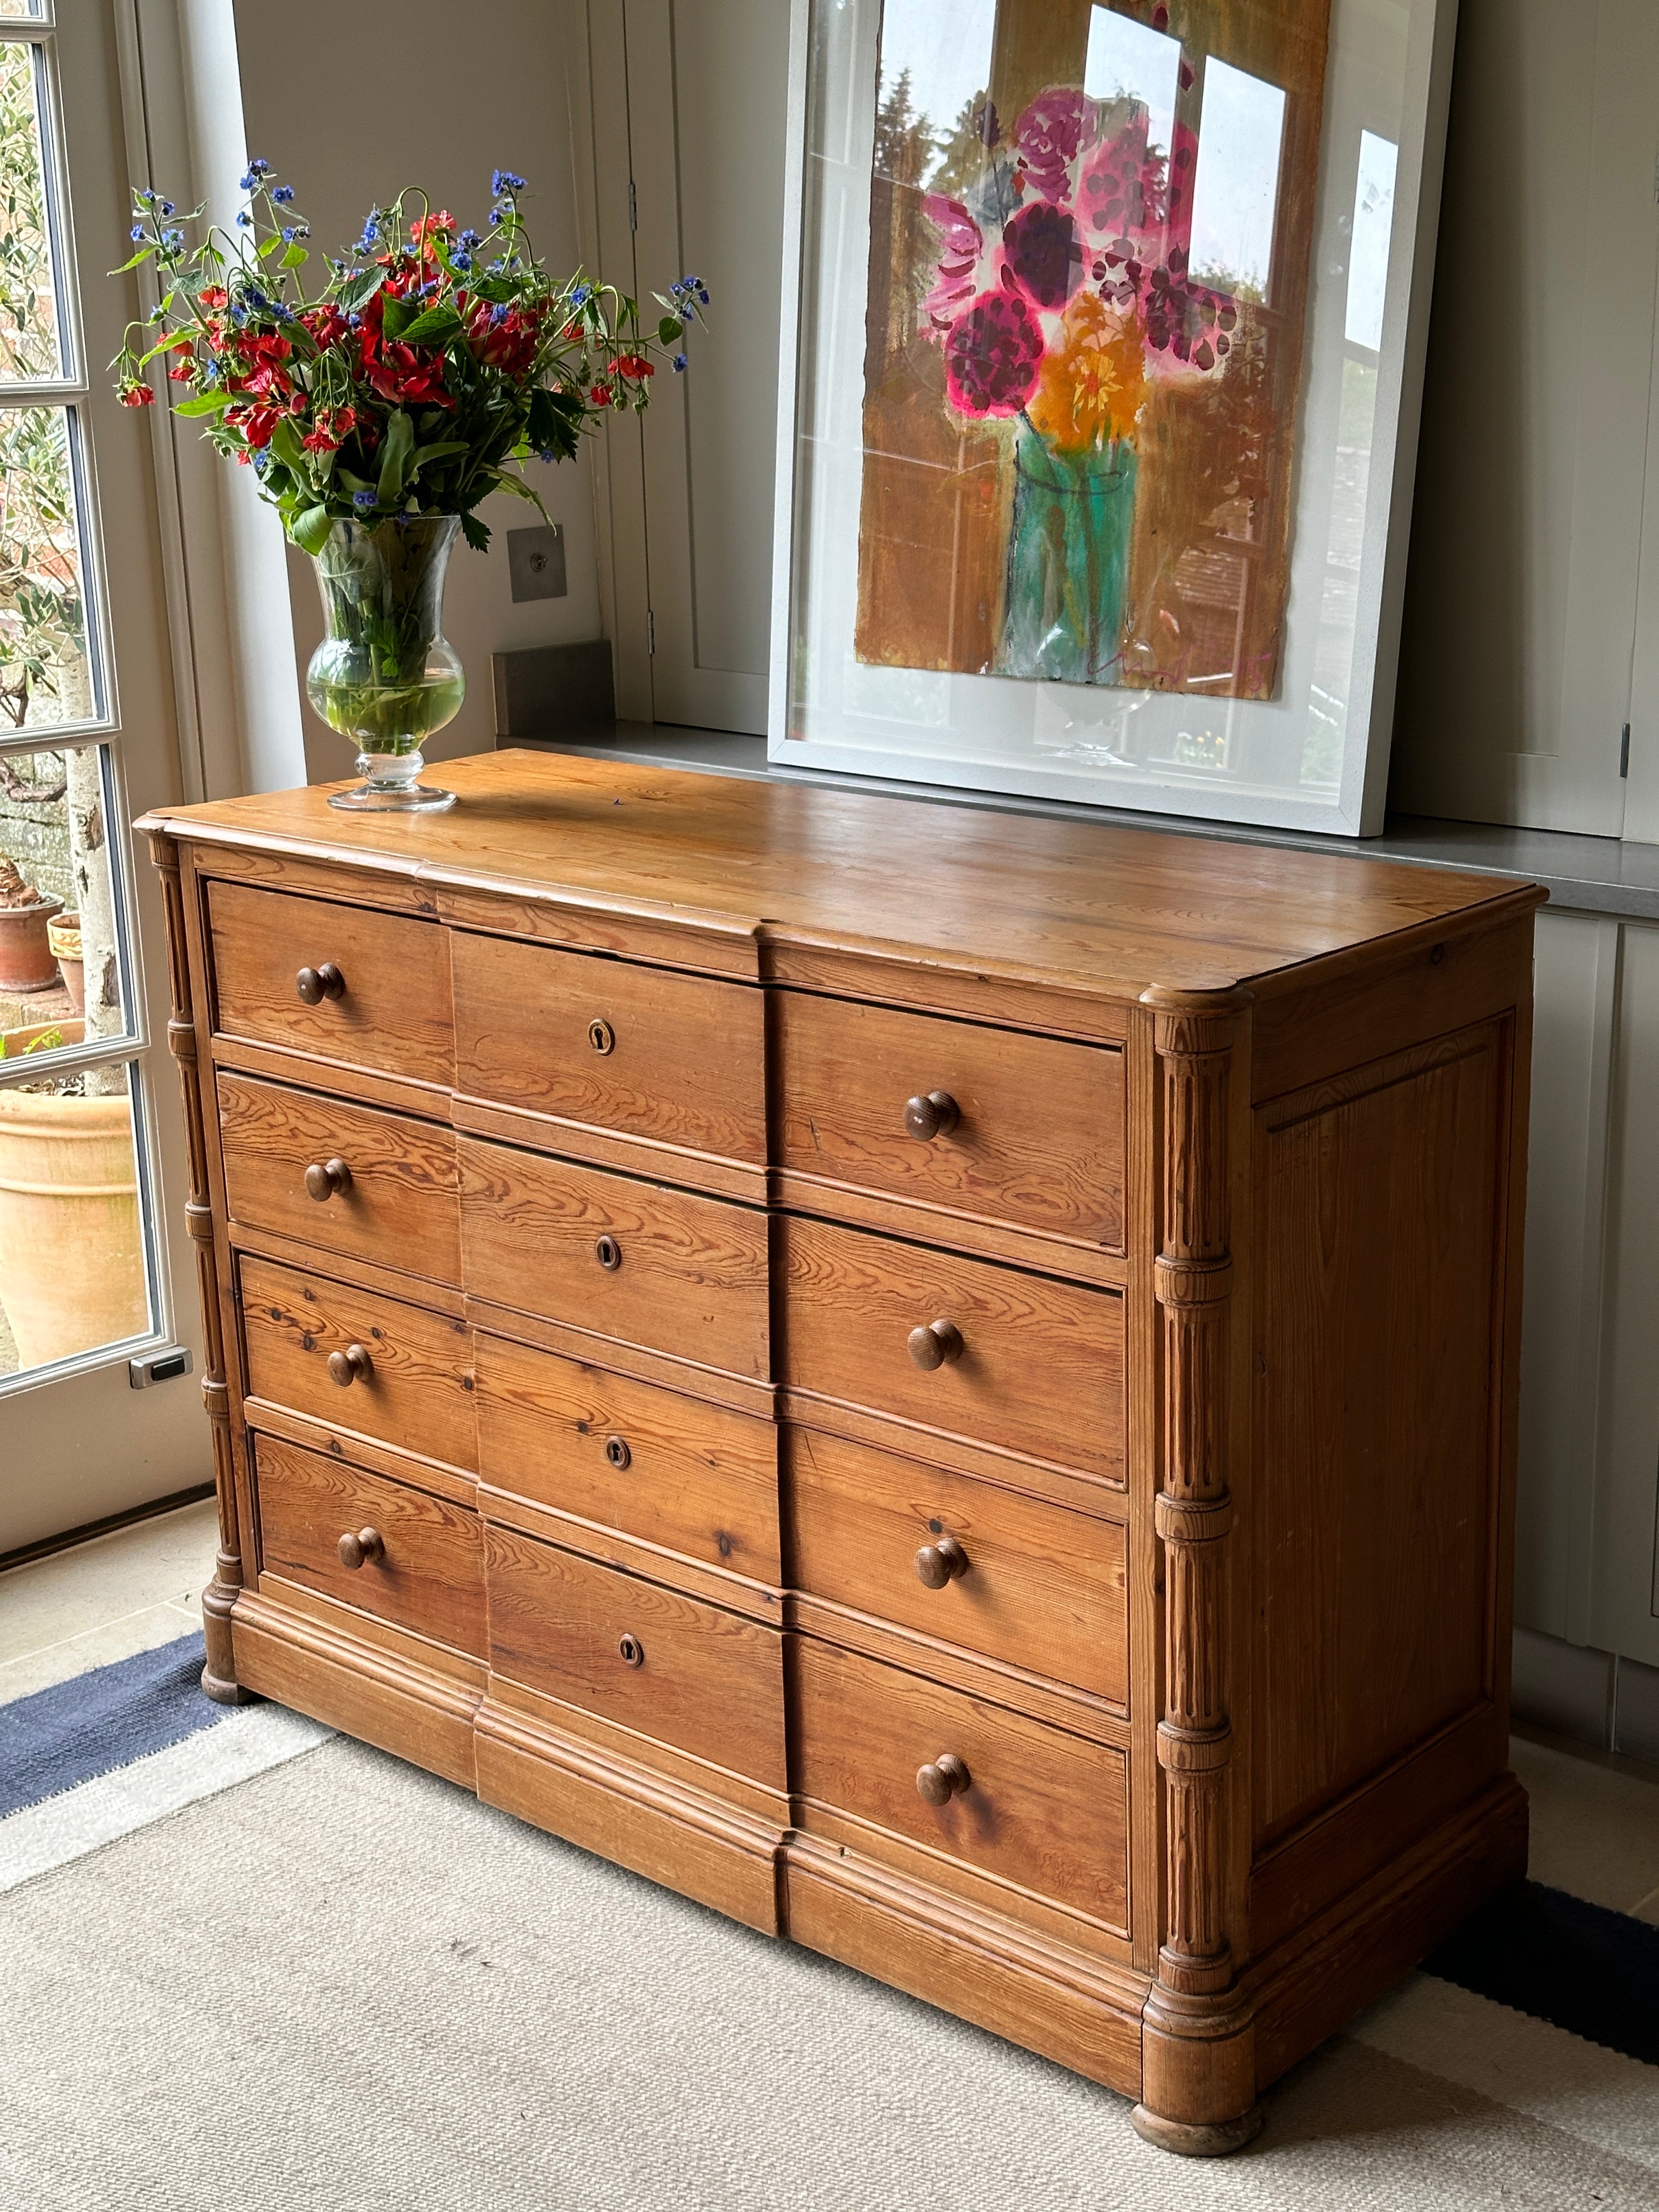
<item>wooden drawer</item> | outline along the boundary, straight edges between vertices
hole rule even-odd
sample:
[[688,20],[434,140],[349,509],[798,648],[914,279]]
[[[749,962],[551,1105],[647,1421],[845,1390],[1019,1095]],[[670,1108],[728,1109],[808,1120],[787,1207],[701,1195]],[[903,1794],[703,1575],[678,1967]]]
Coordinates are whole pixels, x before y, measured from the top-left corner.
[[[454,1139],[449,1129],[221,1070],[216,1084],[229,1215],[234,1222],[302,1241],[328,1251],[452,1285],[460,1282],[460,1234]],[[319,1202],[307,1192],[307,1170],[338,1158],[347,1164],[349,1183]]]
[[[448,949],[443,927],[434,922],[234,884],[216,881],[208,889],[219,1031],[226,1035],[325,1057],[441,1086],[453,1082],[453,1059]],[[327,963],[337,969],[341,988],[310,1005],[300,996],[300,969],[321,970]]]
[[769,1371],[768,1222],[757,1211],[464,1137],[459,1140],[465,1280],[473,1296],[758,1380]]
[[[253,1441],[262,1575],[285,1577],[434,1641],[480,1658],[485,1650],[482,1526],[476,1513],[413,1487],[364,1472],[336,1459],[261,1435]],[[343,1535],[377,1531],[384,1550],[352,1570],[341,1560],[337,1547]]]
[[758,1165],[766,1161],[763,996],[757,988],[663,971],[599,957],[457,932],[452,939],[459,1088],[481,1098],[571,1121]]
[[[477,1470],[477,1449],[470,1331],[464,1323],[355,1287],[245,1255],[239,1272],[249,1395],[465,1470]],[[368,1356],[368,1365],[345,1357],[352,1346]]]
[[[793,1170],[962,1213],[1001,1221],[1119,1251],[1123,1243],[1125,1077],[1122,1051],[790,992],[777,993],[783,1097],[782,1164]],[[955,1127],[927,1140],[907,1131],[906,1103],[934,1091],[944,1091],[960,1114]]]
[[491,1486],[768,1584],[780,1582],[776,1429],[771,1424],[513,1342],[480,1335],[476,1348],[480,1476]]
[[[1069,1685],[1127,1708],[1126,1528],[1006,1488],[793,1425],[785,1448],[794,1584],[815,1595]],[[918,1574],[918,1553],[952,1539],[968,1564],[932,1588]],[[945,1570],[935,1559],[923,1563],[935,1577]]]
[[[1053,1729],[1019,1714],[810,1638],[791,1638],[799,1727],[796,1787],[799,1794],[980,1871],[1049,1898],[1122,1932],[1127,1928],[1127,1759],[1121,1751]],[[918,1788],[918,1771],[951,1753],[967,1768],[969,1787],[939,1807],[926,1801]],[[866,1846],[880,1855],[878,1837]]]
[[[1125,1477],[1122,1297],[815,1221],[792,1217],[787,1220],[787,1378],[792,1384],[935,1429],[1121,1482]],[[929,1372],[915,1364],[907,1346],[913,1330],[947,1320],[961,1335],[962,1355]]]
[[[781,1791],[786,1786],[781,1633],[684,1595],[490,1523],[486,1529],[491,1670],[631,1731]],[[624,1640],[637,1657],[635,1664],[623,1653]]]

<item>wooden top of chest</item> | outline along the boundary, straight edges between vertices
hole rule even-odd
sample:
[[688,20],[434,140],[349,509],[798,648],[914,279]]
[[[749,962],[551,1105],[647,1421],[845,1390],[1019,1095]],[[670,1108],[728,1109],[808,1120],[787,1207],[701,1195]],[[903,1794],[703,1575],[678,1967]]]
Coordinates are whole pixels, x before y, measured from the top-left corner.
[[723,938],[885,953],[1119,996],[1280,988],[1310,962],[1331,963],[1382,941],[1453,933],[1519,915],[1544,901],[1542,890],[1494,876],[1086,822],[1069,822],[785,781],[726,777],[519,750],[434,764],[433,775],[459,794],[453,810],[428,817],[342,813],[326,806],[327,786],[152,812],[137,826],[184,839],[369,872],[441,890],[479,890],[625,915]]

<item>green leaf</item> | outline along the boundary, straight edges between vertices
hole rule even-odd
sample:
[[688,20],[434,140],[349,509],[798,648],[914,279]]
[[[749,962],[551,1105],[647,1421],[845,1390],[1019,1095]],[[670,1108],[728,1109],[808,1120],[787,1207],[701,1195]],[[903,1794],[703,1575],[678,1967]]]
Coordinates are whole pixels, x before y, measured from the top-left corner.
[[462,514],[461,520],[463,533],[469,546],[479,551],[487,550],[491,534],[487,526],[479,521],[473,514]]
[[410,344],[441,344],[446,343],[462,329],[461,319],[450,304],[441,302],[430,307],[402,328],[398,334],[404,343]]
[[275,234],[257,246],[258,257],[262,260],[267,260],[278,250],[282,244],[280,234]]
[[227,392],[214,392],[196,394],[176,404],[172,411],[181,416],[199,416],[221,413],[231,404],[232,395]]
[[294,269],[303,265],[310,258],[307,251],[296,240],[290,243],[283,256],[280,265],[283,269]]
[[289,533],[294,542],[313,556],[319,553],[328,537],[331,525],[326,508],[321,505],[315,505],[300,513],[289,524]]
[[398,503],[405,481],[407,466],[413,443],[413,425],[408,414],[398,408],[389,417],[380,465],[378,487],[381,501],[388,506]]
[[418,319],[418,312],[410,301],[388,295],[384,301],[382,328],[385,337],[388,340],[401,339],[409,325]]
[[376,489],[374,485],[350,471],[339,466],[337,471],[338,480],[347,491],[353,493]]
[[276,424],[270,443],[271,452],[281,463],[298,477],[303,485],[308,479],[307,459],[297,428],[291,418],[285,416]]
[[550,520],[539,494],[520,477],[509,473],[504,473],[499,477],[497,489],[511,492],[535,505],[545,520]]
[[469,450],[468,441],[461,439],[441,441],[416,448],[412,456],[408,473],[410,481],[413,481],[423,468]]
[[380,289],[384,280],[382,272],[377,268],[371,268],[359,272],[343,284],[337,295],[337,305],[343,313],[360,312]]
[[680,335],[682,325],[678,316],[665,316],[659,323],[657,332],[658,342],[664,346],[675,343]]

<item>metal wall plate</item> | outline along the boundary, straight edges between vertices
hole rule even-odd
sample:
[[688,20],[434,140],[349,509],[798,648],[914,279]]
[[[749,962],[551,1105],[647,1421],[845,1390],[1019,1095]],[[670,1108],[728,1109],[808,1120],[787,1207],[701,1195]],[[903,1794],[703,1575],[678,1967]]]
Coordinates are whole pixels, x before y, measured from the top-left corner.
[[566,558],[562,526],[556,524],[507,532],[512,599],[519,602],[567,596]]

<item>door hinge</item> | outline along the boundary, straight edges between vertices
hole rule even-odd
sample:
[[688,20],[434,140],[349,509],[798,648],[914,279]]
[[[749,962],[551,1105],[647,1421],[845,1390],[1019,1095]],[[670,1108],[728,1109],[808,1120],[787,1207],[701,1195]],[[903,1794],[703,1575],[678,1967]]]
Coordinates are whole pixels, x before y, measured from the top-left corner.
[[1631,732],[1631,724],[1627,721],[1622,727],[1619,775],[1622,780],[1628,777]]
[[647,609],[647,656],[654,656],[654,611]]
[[630,229],[637,233],[638,224],[637,189],[635,180],[630,178],[629,189]]

